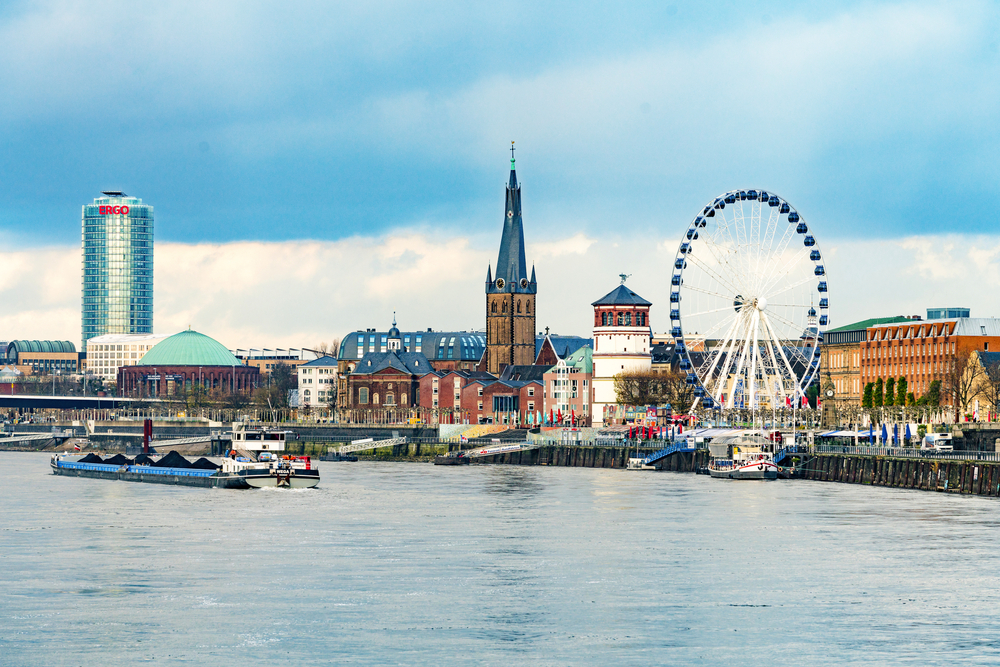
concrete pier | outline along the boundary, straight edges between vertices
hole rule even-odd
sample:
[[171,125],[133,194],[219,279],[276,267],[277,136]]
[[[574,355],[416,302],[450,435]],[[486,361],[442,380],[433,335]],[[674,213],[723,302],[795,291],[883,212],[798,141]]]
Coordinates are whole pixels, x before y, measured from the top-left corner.
[[[498,454],[478,458],[476,462],[517,465],[546,465],[572,467],[610,468],[627,468],[628,458],[637,456],[634,448],[603,446],[543,446],[536,449]],[[665,458],[656,464],[656,469],[683,472],[694,472],[697,468],[707,466],[708,452],[704,450],[693,452],[679,452]],[[639,452],[642,457],[654,450]]]

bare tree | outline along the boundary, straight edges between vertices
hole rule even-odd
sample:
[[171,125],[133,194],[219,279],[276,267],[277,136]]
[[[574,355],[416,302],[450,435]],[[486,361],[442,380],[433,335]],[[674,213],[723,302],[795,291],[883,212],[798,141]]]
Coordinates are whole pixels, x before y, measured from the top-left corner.
[[983,367],[983,371],[980,382],[978,395],[984,399],[990,406],[990,412],[996,413],[1000,408],[1000,360],[985,364],[980,356],[978,361]]
[[955,422],[959,421],[960,413],[966,409],[969,403],[977,394],[982,383],[982,377],[985,371],[973,352],[966,353],[958,352],[950,362],[945,362],[945,368],[942,376],[941,391],[942,396],[954,409]]
[[686,384],[686,375],[678,371],[659,373],[655,371],[633,371],[619,373],[614,379],[617,402],[623,405],[656,405],[668,403],[677,411],[686,411],[694,400],[693,387]]
[[323,356],[328,356],[336,358],[339,358],[340,339],[335,337],[328,343],[322,342],[316,346],[315,350]]

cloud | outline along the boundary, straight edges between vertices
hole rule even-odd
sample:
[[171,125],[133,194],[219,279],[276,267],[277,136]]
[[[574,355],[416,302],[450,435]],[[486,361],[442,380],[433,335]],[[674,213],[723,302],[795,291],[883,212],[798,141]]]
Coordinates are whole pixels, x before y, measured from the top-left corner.
[[[310,347],[358,329],[387,329],[394,312],[402,329],[471,330],[484,328],[484,283],[486,264],[495,261],[495,249],[477,246],[464,237],[413,233],[328,241],[209,244],[158,243],[155,252],[155,329],[168,334],[191,326],[231,347]],[[837,327],[872,316],[924,314],[927,307],[966,306],[978,317],[1000,316],[1000,236],[941,235],[877,241],[836,241],[824,247],[831,302],[831,326]],[[654,303],[651,316],[654,332],[666,333],[670,273],[677,239],[659,238],[638,242],[620,233],[596,238],[577,235],[547,238],[527,247],[528,260],[536,265],[539,284],[537,326],[565,334],[590,336],[593,310],[588,305],[616,287],[619,273],[632,274],[627,285]],[[79,248],[52,247],[42,249],[9,251],[0,267],[1,337],[79,340]]]

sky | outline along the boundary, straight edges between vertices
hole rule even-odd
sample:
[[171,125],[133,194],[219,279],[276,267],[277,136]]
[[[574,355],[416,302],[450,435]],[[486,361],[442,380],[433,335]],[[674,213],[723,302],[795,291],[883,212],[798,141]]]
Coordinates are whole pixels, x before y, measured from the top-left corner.
[[499,243],[511,140],[515,141],[529,259],[539,275],[539,328],[589,336],[590,303],[612,289],[624,271],[634,289],[654,302],[653,329],[664,332],[668,269],[683,230],[704,205],[729,189],[755,187],[778,193],[799,209],[824,249],[831,292],[831,326],[888,314],[920,314],[929,306],[969,306],[978,317],[1000,314],[1000,243],[990,202],[1000,170],[1000,6],[989,2],[406,3],[94,2],[7,2],[0,4],[0,238],[5,253],[0,275],[0,338],[80,339],[80,207],[106,189],[120,189],[154,206],[156,219],[155,327],[168,333],[190,325],[232,347],[311,346],[359,328],[386,328],[395,310],[403,329],[483,328],[483,279]]

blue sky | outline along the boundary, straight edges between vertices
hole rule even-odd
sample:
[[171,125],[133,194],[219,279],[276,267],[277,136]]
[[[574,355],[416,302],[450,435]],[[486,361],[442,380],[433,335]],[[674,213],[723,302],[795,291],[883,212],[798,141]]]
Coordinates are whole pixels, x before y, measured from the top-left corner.
[[492,245],[501,225],[509,141],[516,139],[528,234],[543,239],[578,231],[586,234],[677,235],[704,202],[733,187],[764,187],[789,199],[825,238],[892,238],[925,233],[990,233],[996,223],[981,211],[998,183],[1000,96],[1000,11],[991,3],[767,3],[743,2],[567,3],[344,3],[163,2],[6,2],[0,9],[0,121],[0,234],[19,246],[78,244],[80,206],[106,188],[122,189],[156,206],[157,240],[187,243],[247,240],[332,240],[410,230],[481,237]]

